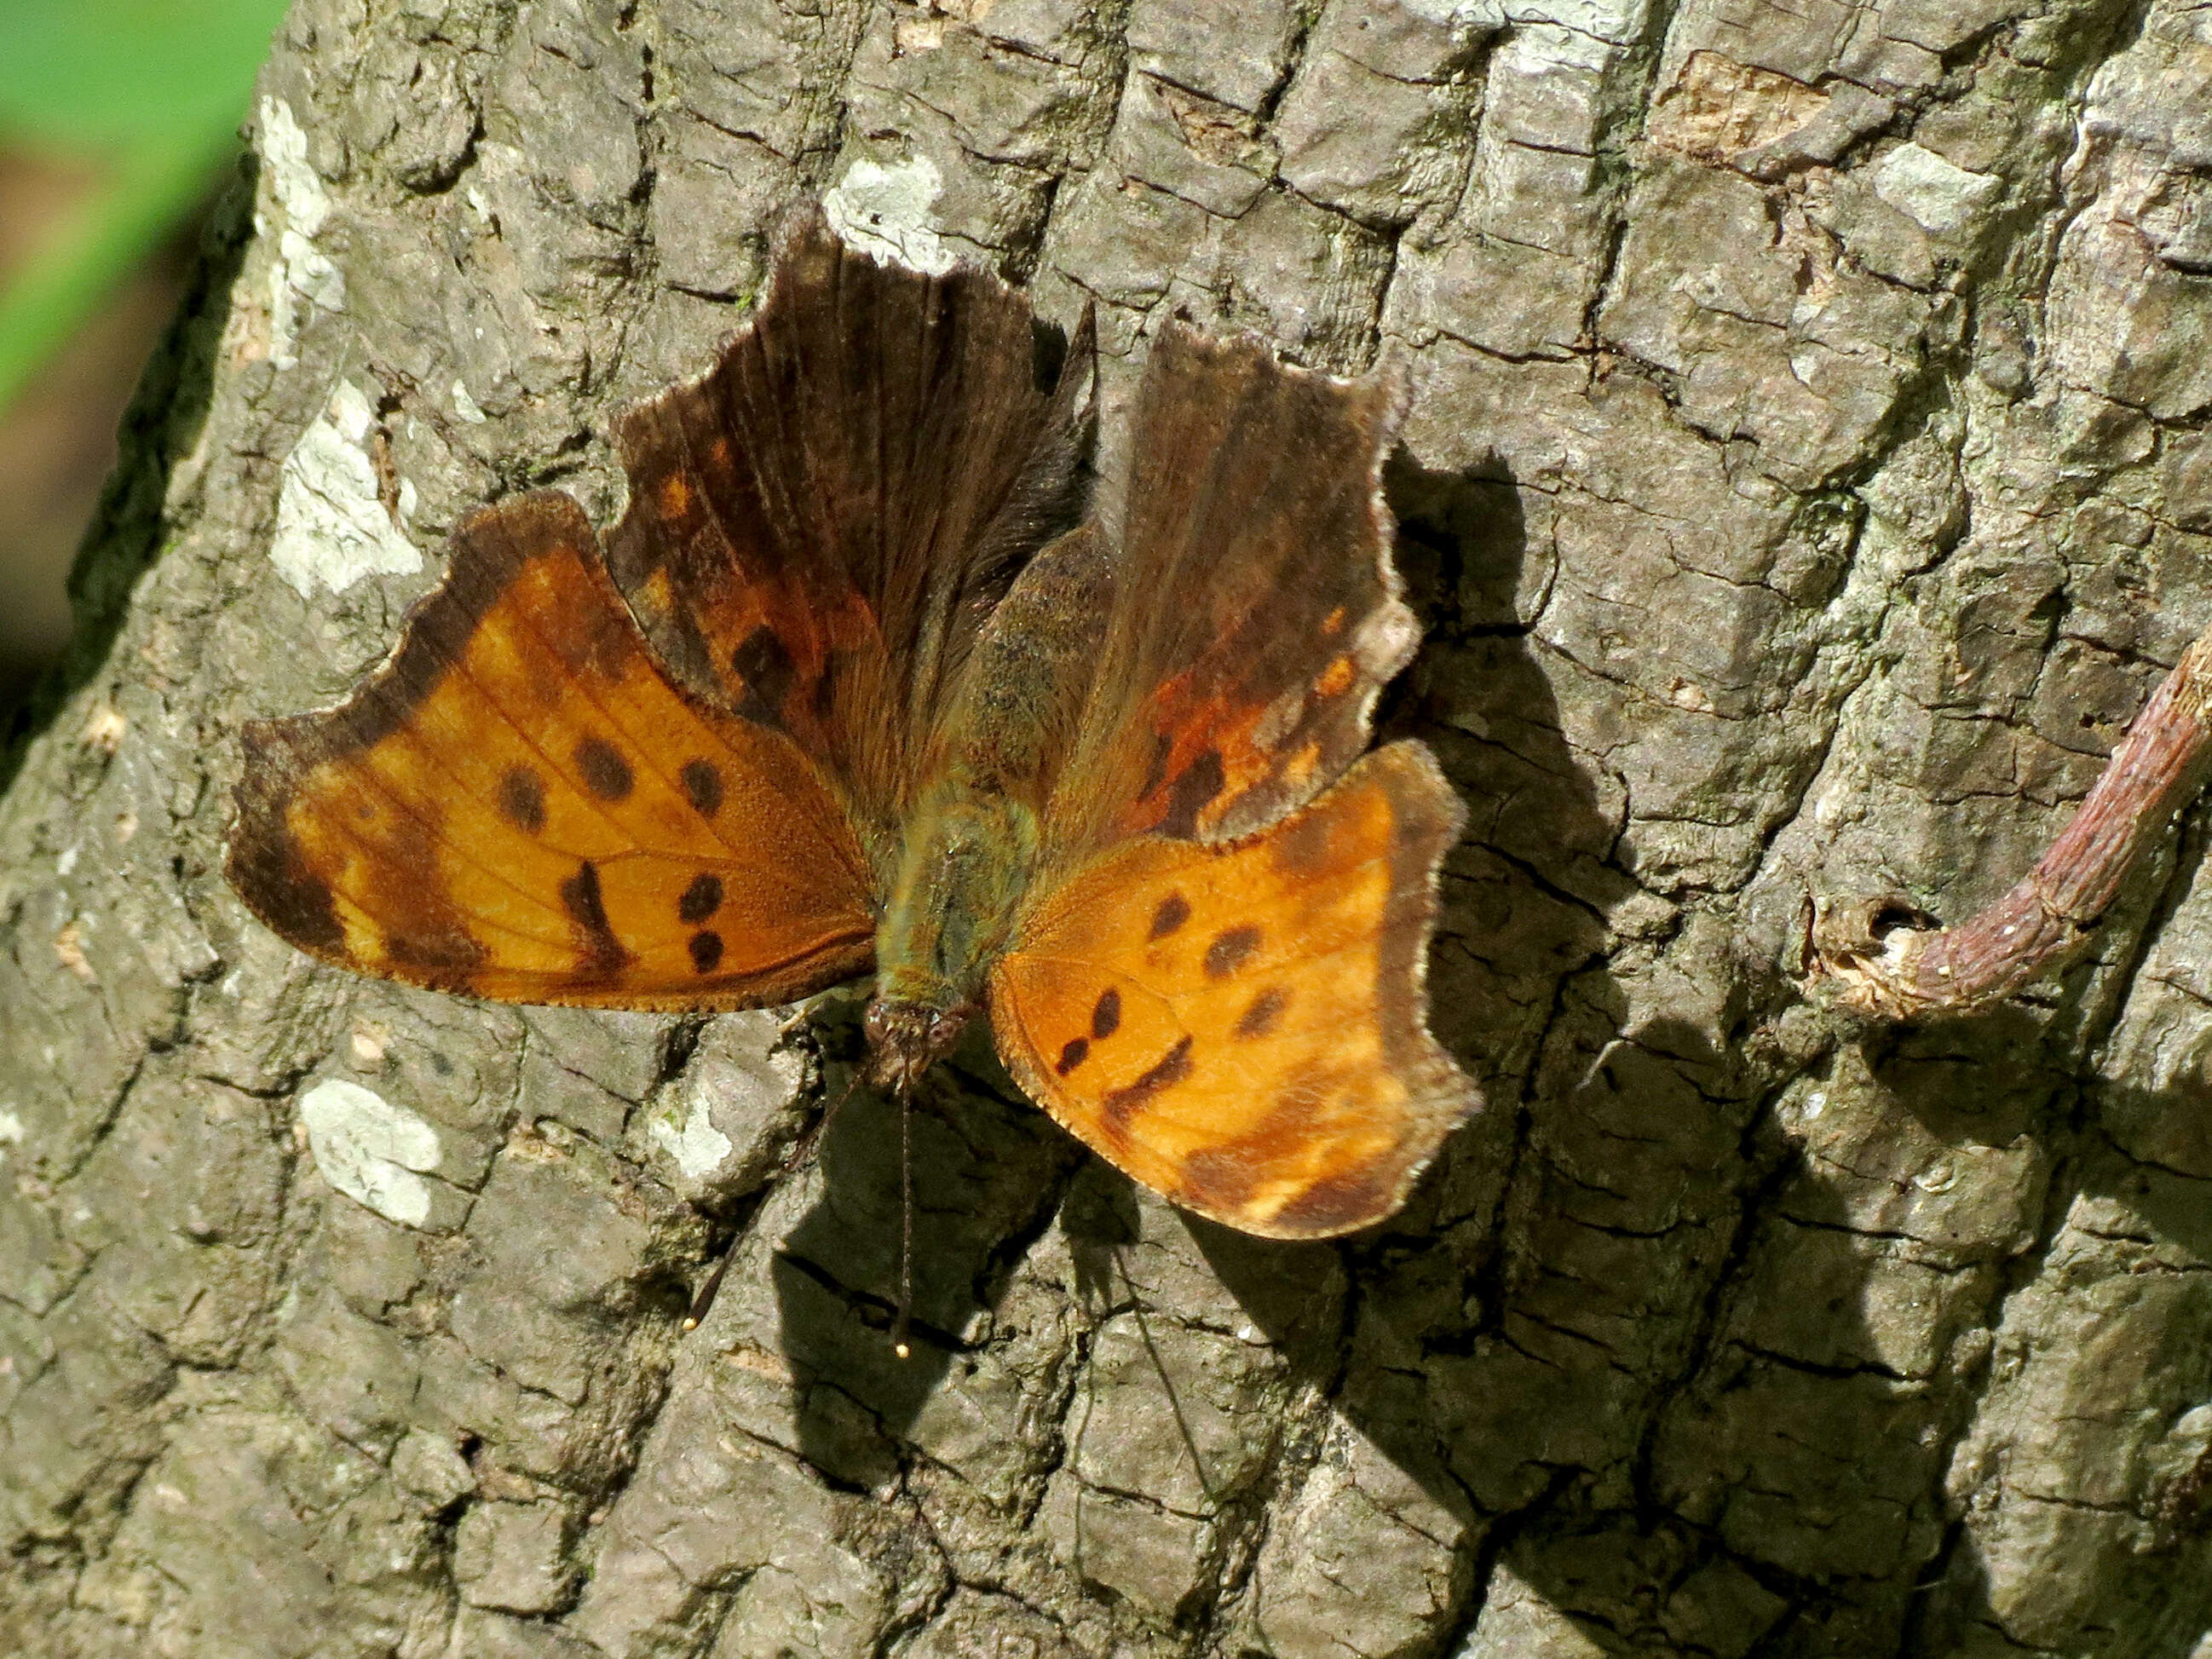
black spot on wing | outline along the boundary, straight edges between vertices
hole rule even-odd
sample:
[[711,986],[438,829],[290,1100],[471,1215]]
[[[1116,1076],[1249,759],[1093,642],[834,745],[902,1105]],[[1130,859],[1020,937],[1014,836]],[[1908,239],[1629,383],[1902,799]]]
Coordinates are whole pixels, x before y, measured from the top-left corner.
[[634,777],[630,766],[610,743],[596,736],[587,736],[578,742],[573,755],[586,788],[604,801],[619,801],[628,797],[634,787]]
[[505,818],[532,835],[542,830],[544,821],[544,793],[543,780],[534,769],[521,764],[509,768],[500,779],[498,806]]
[[724,953],[724,943],[720,934],[713,931],[702,931],[693,935],[689,942],[689,951],[696,970],[702,975],[711,972],[719,963]]
[[606,975],[619,971],[629,957],[613,933],[606,917],[598,870],[591,861],[581,862],[576,874],[562,881],[558,889],[562,905],[582,934],[582,969],[590,975]]
[[1234,1028],[1235,1035],[1241,1039],[1255,1039],[1267,1035],[1274,1030],[1289,1000],[1289,994],[1279,987],[1269,987],[1260,993],[1240,1017]]
[[701,873],[687,888],[678,902],[678,919],[685,924],[696,926],[707,921],[720,908],[724,896],[723,884],[720,878],[710,873]]
[[1261,947],[1262,931],[1255,925],[1245,924],[1226,930],[1217,935],[1206,951],[1204,959],[1204,969],[1209,978],[1224,978],[1235,971]]
[[1188,901],[1178,892],[1173,892],[1160,902],[1152,917],[1148,935],[1150,940],[1156,941],[1171,935],[1181,928],[1188,919],[1191,910]]
[[1156,828],[1160,834],[1183,839],[1195,838],[1198,813],[1219,795],[1226,782],[1223,760],[1218,750],[1207,749],[1193,760],[1175,778],[1169,790],[1169,804]]
[[1098,998],[1092,1012],[1091,1023],[1091,1036],[1096,1040],[1103,1040],[1111,1036],[1120,1026],[1121,1013],[1121,1000],[1117,988],[1109,987]]
[[1063,1048],[1055,1064],[1055,1070],[1058,1075],[1066,1077],[1083,1063],[1088,1055],[1090,1045],[1089,1039],[1079,1036],[1069,1041]]
[[724,799],[724,783],[719,770],[711,762],[696,757],[685,763],[679,772],[680,783],[690,802],[702,817],[712,818],[720,809]]
[[1152,1066],[1125,1087],[1107,1091],[1101,1102],[1109,1127],[1116,1133],[1125,1128],[1127,1120],[1153,1098],[1188,1077],[1193,1068],[1190,1055],[1194,1039],[1186,1034]]

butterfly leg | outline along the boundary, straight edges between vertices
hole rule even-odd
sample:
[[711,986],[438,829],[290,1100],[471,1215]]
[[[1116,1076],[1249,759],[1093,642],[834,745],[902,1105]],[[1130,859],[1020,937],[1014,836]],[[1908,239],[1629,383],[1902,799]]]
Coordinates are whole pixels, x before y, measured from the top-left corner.
[[[805,1167],[813,1158],[839,1111],[863,1079],[865,1073],[857,1072],[843,1090],[796,1141],[782,1164],[781,1176],[787,1179]],[[734,1253],[734,1242],[731,1250],[725,1254],[692,1302],[680,1328],[687,1334],[698,1328],[711,1309]]]

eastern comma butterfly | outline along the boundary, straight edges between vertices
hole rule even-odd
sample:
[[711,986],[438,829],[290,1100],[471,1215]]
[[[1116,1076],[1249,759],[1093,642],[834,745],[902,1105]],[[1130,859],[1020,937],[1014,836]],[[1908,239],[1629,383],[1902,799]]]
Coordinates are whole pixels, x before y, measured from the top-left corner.
[[1252,1234],[1331,1237],[1386,1218],[1477,1094],[1426,1029],[1424,980],[1441,862],[1465,814],[1428,750],[1409,740],[1365,753],[1377,690],[1412,655],[1419,630],[1400,598],[1379,473],[1403,400],[1394,377],[1345,380],[1283,366],[1256,340],[1216,341],[1170,321],[1152,341],[1119,515],[1079,518],[1094,357],[1088,317],[1054,370],[1022,294],[974,268],[930,277],[846,248],[814,210],[783,230],[764,300],[709,373],[622,416],[613,434],[630,484],[628,510],[604,539],[569,495],[538,490],[474,513],[453,534],[446,580],[412,612],[392,656],[337,708],[248,725],[227,874],[252,910],[302,951],[355,971],[498,1001],[710,1012],[786,1003],[872,970],[869,1076],[902,1095],[980,1012],[1020,1086],[1091,1149],[1177,1204]]

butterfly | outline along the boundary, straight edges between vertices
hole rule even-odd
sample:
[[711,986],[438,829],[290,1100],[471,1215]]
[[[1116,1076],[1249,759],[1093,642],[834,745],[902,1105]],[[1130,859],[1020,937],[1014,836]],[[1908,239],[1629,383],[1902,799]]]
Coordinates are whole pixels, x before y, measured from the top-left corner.
[[976,268],[928,276],[847,247],[816,210],[784,226],[762,301],[708,373],[622,415],[611,434],[629,481],[628,507],[604,538],[567,493],[526,492],[474,513],[453,533],[445,580],[410,613],[392,656],[335,708],[247,724],[226,873],[249,908],[299,950],[350,970],[495,1001],[714,1012],[787,1003],[872,971],[867,1075],[902,1097],[980,1014],[1018,1085],[1097,1153],[1180,1206],[1248,1232],[1287,1239],[1336,1236],[1389,1216],[1477,1093],[1427,1029],[1425,975],[1442,863],[1465,811],[1426,748],[1406,740],[1369,751],[1371,707],[1419,635],[1395,572],[1379,475],[1404,399],[1389,375],[1346,380],[1281,365],[1264,345],[1165,323],[1152,341],[1117,513],[1084,512],[1083,465],[1096,368],[1088,316],[1055,368],[1023,294]]

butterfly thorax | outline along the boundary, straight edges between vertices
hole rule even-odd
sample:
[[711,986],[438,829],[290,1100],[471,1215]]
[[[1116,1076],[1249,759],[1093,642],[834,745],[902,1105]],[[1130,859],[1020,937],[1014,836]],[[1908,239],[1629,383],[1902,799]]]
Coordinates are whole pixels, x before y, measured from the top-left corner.
[[1104,544],[1092,532],[1079,530],[1059,539],[1030,562],[981,629],[927,766],[936,775],[908,820],[901,863],[876,939],[877,984],[866,1024],[878,1085],[908,1084],[950,1048],[981,1004],[985,978],[1012,942],[1018,909],[1038,868],[1042,812],[1094,666],[1111,580]]
[[1018,905],[1035,868],[1038,841],[1036,816],[1030,807],[963,776],[942,780],[925,798],[910,824],[904,856],[877,936],[877,985],[866,1017],[874,1080],[882,1086],[907,1085],[948,1050],[981,1005],[984,979],[1011,938]]

